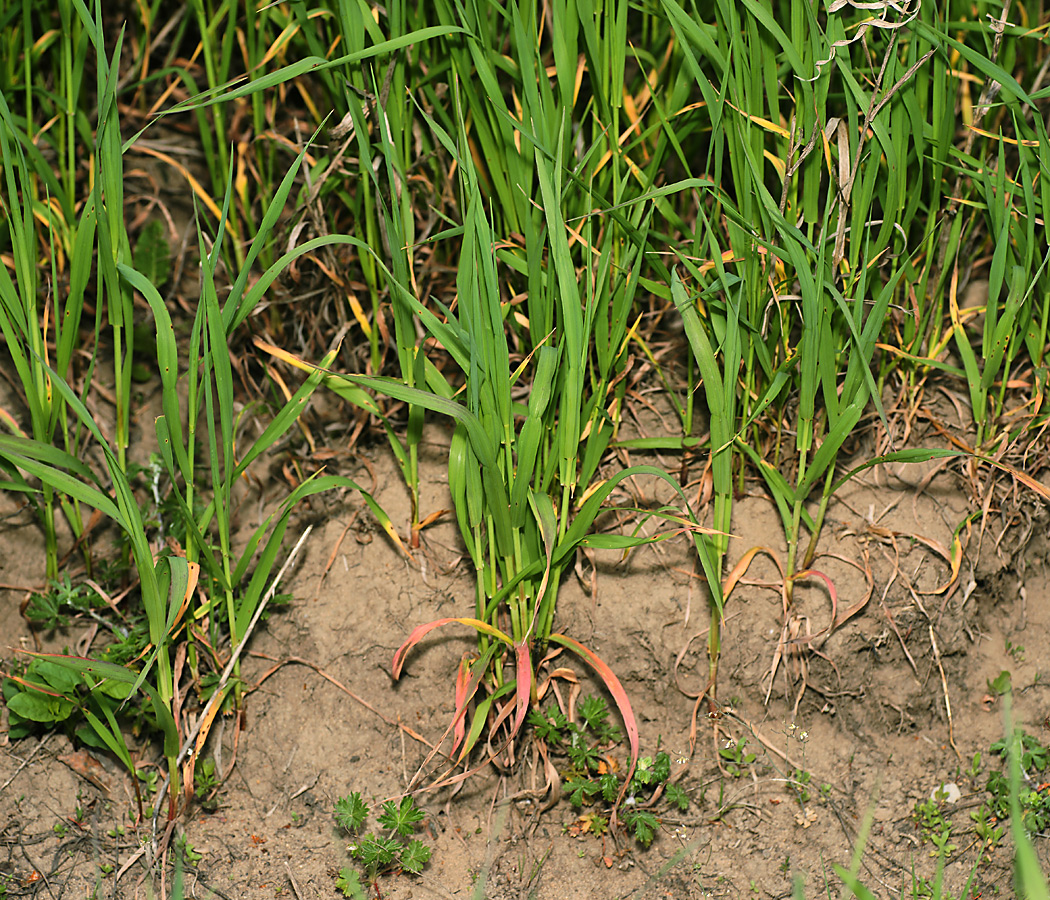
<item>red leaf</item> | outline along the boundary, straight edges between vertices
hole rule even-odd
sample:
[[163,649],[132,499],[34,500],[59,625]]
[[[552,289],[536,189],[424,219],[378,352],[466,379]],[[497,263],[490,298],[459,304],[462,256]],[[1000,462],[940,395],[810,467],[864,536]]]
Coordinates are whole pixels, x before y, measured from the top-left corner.
[[523,642],[515,646],[516,658],[516,699],[517,711],[512,731],[512,736],[518,733],[525,719],[529,707],[533,677],[530,650],[527,642]]
[[[470,680],[471,668],[470,664],[472,659],[471,654],[465,654],[461,660],[457,672],[455,695],[455,706],[457,710],[464,708],[469,699],[468,694],[468,688]],[[458,717],[455,722],[452,751],[453,756],[465,737],[466,729],[465,717]]]
[[435,620],[416,627],[405,641],[394,654],[392,665],[393,675],[395,679],[399,678],[408,651],[432,630],[448,623],[455,622],[469,626],[480,632],[487,634],[500,640],[511,646],[515,645],[512,640],[500,630],[478,619],[463,617],[451,617]]
[[573,639],[561,634],[551,634],[550,640],[571,650],[591,665],[604,682],[618,708],[626,729],[631,751],[631,761],[614,808],[618,807],[626,791],[635,770],[639,754],[639,734],[637,722],[628,697],[620,681],[608,665],[589,649]]

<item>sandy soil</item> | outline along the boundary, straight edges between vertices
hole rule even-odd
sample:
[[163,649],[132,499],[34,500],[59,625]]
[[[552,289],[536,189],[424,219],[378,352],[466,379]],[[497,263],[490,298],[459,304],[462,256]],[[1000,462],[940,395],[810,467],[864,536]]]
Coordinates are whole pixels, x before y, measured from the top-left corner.
[[[1009,838],[982,863],[969,816],[983,798],[991,743],[1003,736],[1002,706],[989,697],[987,681],[1006,668],[1014,677],[1016,719],[1029,733],[1050,742],[1050,613],[1045,512],[1037,508],[1029,529],[993,518],[961,534],[965,552],[954,580],[949,561],[954,528],[971,510],[966,482],[947,469],[881,467],[857,478],[833,504],[816,564],[836,587],[837,628],[828,637],[831,597],[817,577],[801,583],[786,617],[777,581],[785,550],[775,508],[758,487],[735,503],[731,565],[753,547],[763,547],[727,604],[717,720],[700,711],[696,747],[689,748],[694,699],[706,671],[706,610],[685,539],[641,550],[624,562],[607,552],[562,584],[558,627],[593,647],[618,672],[639,715],[643,754],[664,747],[674,756],[674,777],[693,799],[686,814],[663,813],[661,831],[648,851],[629,841],[575,834],[576,813],[564,798],[551,807],[527,790],[544,783],[527,740],[515,772],[482,771],[457,790],[418,793],[433,858],[419,878],[403,874],[383,878],[378,889],[387,898],[782,898],[800,876],[807,898],[839,893],[834,864],[849,867],[866,814],[873,816],[859,878],[879,897],[911,896],[912,873],[931,880],[937,865],[911,811],[944,781],[958,784],[962,798],[944,807],[957,847],[947,867],[947,885],[958,896],[969,876],[985,897],[1013,895]],[[257,633],[243,671],[251,692],[241,729],[231,717],[214,731],[211,749],[232,772],[210,813],[197,808],[176,827],[201,857],[185,876],[186,896],[249,899],[336,897],[335,875],[350,859],[331,815],[335,799],[354,789],[377,801],[401,795],[429,749],[412,735],[436,741],[452,717],[455,669],[471,635],[448,628],[435,632],[413,652],[400,683],[390,677],[392,653],[416,624],[470,610],[472,590],[450,523],[429,528],[413,564],[374,527],[358,496],[318,497],[288,534],[315,525],[286,587],[296,599]],[[130,783],[113,761],[81,755],[62,733],[9,741],[0,735],[0,867],[9,897],[163,897],[172,884],[147,877],[141,859],[116,878],[150,828],[136,828]],[[25,591],[42,577],[42,539],[30,515],[10,496],[0,496],[0,648],[5,672],[34,639],[17,611]],[[368,451],[378,498],[396,522],[408,521],[408,497],[385,452]],[[434,445],[425,469],[424,514],[447,506],[439,426],[433,426]],[[742,738],[757,757],[736,778],[720,769],[717,749]],[[786,781],[794,768],[811,773],[810,799],[801,803]],[[76,645],[83,627],[43,637],[48,648]],[[783,633],[812,640],[790,644],[770,676]],[[351,457],[342,472],[367,481],[366,468]],[[964,774],[978,751],[985,769],[975,780]],[[578,670],[586,692],[600,690],[576,662],[560,661]],[[259,511],[255,500],[240,509],[244,528]],[[1037,837],[1037,853],[1050,871],[1048,842]],[[144,747],[144,758],[157,762],[156,748]]]

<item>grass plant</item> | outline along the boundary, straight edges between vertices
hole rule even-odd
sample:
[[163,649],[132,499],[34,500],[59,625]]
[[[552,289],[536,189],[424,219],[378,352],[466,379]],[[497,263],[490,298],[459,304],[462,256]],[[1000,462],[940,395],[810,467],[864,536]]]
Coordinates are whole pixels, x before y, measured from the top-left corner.
[[[222,645],[239,646],[260,609],[292,510],[307,496],[337,485],[360,489],[351,479],[325,476],[303,480],[258,526],[241,549],[233,544],[234,487],[252,465],[294,425],[321,376],[312,377],[288,398],[257,437],[239,450],[241,417],[236,410],[229,347],[232,336],[286,265],[328,240],[323,237],[283,255],[248,288],[251,267],[261,253],[296,180],[306,149],[301,152],[278,186],[258,234],[245,251],[245,264],[221,306],[216,275],[226,236],[224,212],[211,242],[200,231],[201,294],[189,336],[187,359],[180,363],[176,334],[168,309],[154,282],[130,265],[131,255],[122,210],[123,150],[114,92],[122,44],[118,39],[112,62],[98,53],[100,108],[94,170],[99,173],[88,207],[97,219],[85,234],[97,234],[97,248],[88,240],[76,242],[72,271],[84,273],[77,298],[80,304],[93,257],[98,259],[98,297],[105,298],[112,329],[117,419],[111,441],[66,378],[48,364],[47,325],[37,325],[36,242],[28,209],[9,217],[20,270],[19,293],[1,268],[0,284],[5,314],[0,322],[27,392],[35,436],[0,435],[0,453],[11,476],[4,486],[31,494],[38,490],[27,479],[38,478],[47,504],[52,495],[92,507],[117,524],[126,537],[148,625],[148,644],[140,651],[145,663],[136,671],[105,661],[48,655],[48,662],[84,679],[144,689],[153,707],[168,763],[169,818],[176,814],[180,781],[172,657],[176,643],[188,641],[190,669],[202,693],[200,651],[213,656]],[[181,522],[163,523],[160,538],[176,548],[154,549],[128,475],[126,454],[129,414],[134,290],[141,295],[153,313],[164,413],[155,421],[159,452]],[[54,421],[66,408],[103,461],[102,476],[76,453],[53,446]],[[134,767],[103,689],[97,702],[103,714],[88,706],[82,711],[97,735],[134,772]],[[2,143],[10,199],[28,199],[28,175],[4,136]],[[93,43],[101,47],[101,17],[97,6],[94,21],[83,19]],[[50,571],[56,560],[52,519],[45,516]],[[74,307],[77,318],[64,321],[75,341],[80,305]],[[193,753],[185,770],[188,789],[193,789]],[[223,691],[240,691],[237,669]],[[232,172],[223,207],[228,212],[233,197]],[[202,748],[209,728],[202,728],[195,750]],[[22,681],[25,688],[40,690],[40,681]],[[85,395],[91,386],[90,369],[82,390]],[[219,658],[210,659],[216,671],[223,668]],[[197,593],[200,569],[206,576]],[[68,363],[69,349],[59,357]]]
[[[82,14],[71,18],[71,3],[59,4],[68,39],[61,43],[61,91],[68,115],[60,116],[57,104],[53,109],[61,137],[55,146],[61,165],[57,174],[37,146],[33,116],[34,54],[26,54],[22,75],[25,80],[24,108],[19,116],[7,101],[8,91],[0,95],[0,144],[6,191],[3,215],[15,277],[12,281],[7,266],[0,267],[0,328],[21,388],[30,425],[28,434],[18,425],[14,412],[0,411],[8,431],[49,446],[58,439],[67,453],[77,455],[81,432],[75,421],[69,422],[64,398],[51,384],[47,366],[52,365],[61,378],[70,378],[74,356],[80,345],[80,329],[95,253],[128,245],[122,215],[109,215],[107,210],[121,207],[120,134],[114,125],[115,70],[98,39],[98,21]],[[112,253],[100,262],[100,272],[110,290],[105,296],[115,344],[114,367],[117,447],[122,466],[126,441],[130,383],[130,334],[121,326],[128,311],[128,296],[113,285]],[[36,504],[45,536],[45,566],[47,578],[58,578],[56,503],[62,507],[75,536],[79,539],[85,528],[77,502],[45,485]],[[95,47],[102,140],[93,154],[75,139],[79,98],[85,87],[81,73],[89,45]],[[77,216],[73,177],[85,154],[95,186]],[[21,23],[27,46],[36,21],[29,15]],[[41,306],[42,273],[54,290]],[[96,303],[96,335],[100,332],[105,301]],[[92,384],[94,357],[84,377],[85,391]],[[25,488],[14,472],[14,488]],[[51,260],[41,273],[40,258]]]
[[[189,666],[199,684],[201,669],[198,645],[210,654],[221,645],[240,646],[259,610],[293,509],[307,496],[338,485],[361,490],[351,479],[327,475],[303,481],[259,524],[243,548],[235,550],[230,513],[236,501],[233,488],[254,462],[293,426],[321,375],[310,378],[286,402],[262,432],[239,454],[226,320],[232,330],[288,260],[280,259],[254,288],[241,297],[235,290],[221,309],[213,275],[222,240],[221,230],[210,251],[201,239],[202,294],[190,336],[190,360],[201,360],[187,365],[185,409],[180,406],[180,363],[174,329],[162,297],[144,275],[121,263],[118,268],[127,285],[141,292],[154,313],[164,412],[155,422],[160,453],[181,520],[181,530],[171,526],[166,538],[178,540],[179,555],[160,554],[156,559],[136,499],[120,462],[82,402],[53,370],[47,369],[56,390],[60,392],[104,454],[116,502],[108,497],[103,483],[88,466],[63,451],[21,438],[0,438],[0,453],[20,470],[114,519],[128,537],[149,626],[149,656],[138,674],[105,662],[47,657],[86,676],[96,675],[147,689],[152,700],[167,710],[167,717],[157,716],[164,732],[170,784],[169,817],[175,814],[180,781],[175,762],[180,746],[171,708],[175,695],[170,661],[176,641],[189,641]],[[276,201],[282,203],[296,175],[293,167],[278,193]],[[207,577],[198,602],[193,601],[201,568]],[[195,465],[205,452],[211,463],[202,474]],[[233,679],[223,691],[240,691],[236,668]],[[187,769],[187,784],[193,786],[193,754]],[[204,727],[195,747],[198,753],[208,734]],[[204,419],[204,441],[197,437],[198,423]],[[203,493],[206,500],[199,512],[197,498]],[[362,490],[378,516],[383,513]]]
[[[681,260],[696,290],[674,280],[671,287],[700,373],[710,419],[714,525],[728,533],[732,492],[743,485],[747,461],[762,477],[781,514],[788,549],[783,567],[785,612],[790,608],[795,583],[812,571],[824,518],[836,484],[836,462],[869,410],[888,428],[881,398],[888,360],[937,368],[967,378],[979,446],[986,440],[989,421],[1000,422],[1011,363],[1025,345],[1036,362],[1045,343],[1041,297],[1045,265],[1037,248],[1039,199],[1029,177],[1050,148],[1028,95],[994,60],[952,38],[958,24],[930,5],[885,12],[880,19],[845,4],[818,26],[805,4],[718,3],[718,29],[675,0],[661,3],[684,53],[682,64],[705,100],[690,115],[710,123],[711,142],[699,162],[717,185],[717,217],[700,210],[692,255]],[[951,184],[957,140],[947,113],[960,102],[948,58],[957,51],[974,72],[1002,84],[1006,118],[1026,139],[1016,161],[1008,161],[1003,140],[967,139],[966,182]],[[964,242],[995,235],[987,304],[960,312],[956,298]],[[721,606],[712,593],[710,689],[714,687],[719,649]],[[963,368],[943,362],[943,349],[954,338]],[[973,229],[969,237],[961,231],[960,196],[964,196]],[[725,539],[708,538],[720,572]],[[968,324],[983,315],[982,337],[975,342]],[[887,345],[887,322],[900,341]],[[949,286],[948,316],[939,298]],[[945,15],[967,13],[950,4]]]
[[[462,221],[439,237],[454,241],[458,253],[456,306],[430,309],[415,296],[402,253],[368,246],[391,286],[402,377],[329,376],[327,385],[345,393],[350,385],[368,387],[410,405],[408,434],[399,457],[412,488],[412,454],[424,408],[455,420],[448,471],[459,528],[476,572],[475,616],[456,619],[480,632],[478,658],[460,669],[454,745],[462,758],[472,748],[490,711],[503,707],[495,721],[508,721],[509,697],[515,698],[507,736],[517,734],[535,691],[534,671],[552,641],[577,653],[597,668],[624,714],[634,759],[638,739],[626,696],[614,674],[590,651],[552,629],[558,585],[578,546],[627,548],[650,538],[589,534],[603,502],[619,483],[634,475],[652,475],[679,489],[659,468],[632,467],[596,482],[598,468],[618,425],[624,390],[630,311],[646,257],[650,210],[633,200],[626,212],[615,202],[631,176],[628,165],[606,158],[611,141],[604,128],[592,135],[595,143],[580,150],[555,99],[565,99],[577,69],[563,65],[560,90],[545,79],[534,7],[513,3],[501,16],[512,31],[522,108],[511,110],[495,87],[497,74],[486,67],[479,76],[494,88],[479,96],[465,70],[487,65],[480,42],[462,32],[494,25],[469,19],[444,22],[465,73],[451,72],[455,132],[422,111],[431,133],[456,164]],[[401,139],[385,130],[394,120],[381,118],[372,129],[391,182],[399,183]],[[503,246],[483,198],[484,187],[506,184],[500,220],[522,230],[521,241]],[[421,325],[459,371],[450,379],[430,361],[414,334]],[[482,116],[493,127],[485,153],[465,139],[467,119],[476,124]],[[521,312],[501,298],[501,283],[508,277],[526,286]],[[480,705],[469,733],[460,720],[483,682],[491,693]],[[416,628],[394,659],[399,673],[407,650],[443,620]],[[387,239],[407,237],[393,212],[386,218]],[[527,404],[515,399],[516,385],[528,379],[532,385]],[[699,533],[687,512],[674,518],[676,527]],[[596,54],[593,65],[614,68],[624,60]],[[369,122],[355,114],[355,133],[364,136]],[[595,203],[613,206],[609,214],[593,215]],[[504,660],[513,657],[514,676],[503,674]],[[600,195],[594,169],[613,199]],[[567,220],[576,211],[584,213],[578,226]],[[535,192],[543,201],[539,208],[527,199]],[[602,172],[607,162],[620,182]]]
[[[624,718],[634,762],[637,756],[637,727],[626,694],[614,673],[595,654],[570,637],[552,630],[560,577],[579,546],[625,549],[653,539],[643,535],[604,535],[590,531],[604,501],[618,484],[631,476],[652,475],[681,491],[665,472],[650,466],[632,466],[590,487],[601,452],[588,456],[589,440],[607,442],[613,429],[583,388],[586,341],[572,335],[581,328],[594,300],[583,302],[566,254],[559,287],[575,297],[556,310],[567,319],[566,337],[549,338],[512,371],[491,248],[495,239],[481,205],[477,184],[469,181],[457,308],[438,320],[402,286],[401,294],[457,364],[465,382],[459,392],[417,351],[417,384],[427,384],[429,392],[388,377],[328,375],[327,385],[346,395],[347,386],[366,387],[451,418],[455,424],[449,454],[449,484],[461,534],[475,568],[475,616],[439,620],[417,627],[394,656],[394,673],[400,674],[407,652],[435,627],[455,621],[479,632],[478,655],[460,668],[453,748],[463,760],[479,739],[491,710],[497,724],[508,722],[507,740],[514,738],[536,696],[536,671],[551,642],[573,652],[595,668],[608,687]],[[512,386],[528,364],[535,367],[527,405],[512,400]],[[674,523],[676,531],[699,531],[690,514],[660,509],[652,513]],[[469,732],[462,723],[468,706],[483,685],[489,693],[480,701]],[[563,234],[557,206],[547,205],[551,234]],[[461,153],[460,168],[470,176],[472,161]]]

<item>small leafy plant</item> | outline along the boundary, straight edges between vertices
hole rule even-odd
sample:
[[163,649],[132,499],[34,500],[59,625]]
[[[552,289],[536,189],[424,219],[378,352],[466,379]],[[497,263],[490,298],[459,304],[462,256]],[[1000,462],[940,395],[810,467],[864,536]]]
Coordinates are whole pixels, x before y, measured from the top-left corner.
[[989,853],[995,850],[999,845],[1005,832],[1005,828],[998,824],[998,820],[987,803],[983,803],[977,810],[970,812],[974,834],[979,838],[982,848]]
[[794,792],[800,804],[806,804],[811,798],[810,782],[813,774],[807,770],[793,769],[789,777],[788,785],[789,789]]
[[[1042,777],[1050,765],[1050,748],[1028,733],[1022,731],[1019,736],[1020,752],[1020,764],[1023,780],[1018,796],[1021,812],[1021,821],[1028,833],[1044,832],[1050,825],[1050,779]],[[991,797],[987,803],[995,820],[1006,821],[1010,810],[1010,788],[1008,774],[994,770],[989,775],[986,788]],[[1009,739],[1004,739],[991,745],[990,752],[1002,758],[1005,765],[1009,747]]]
[[724,767],[727,773],[734,777],[741,777],[745,772],[746,768],[756,761],[756,753],[746,751],[747,739],[742,739],[738,741],[728,740],[724,746],[720,748],[719,753],[722,758]]
[[179,857],[188,866],[195,866],[203,857],[203,853],[196,850],[186,835],[182,834],[175,840],[175,847]]
[[214,758],[209,757],[203,760],[194,773],[194,792],[198,803],[206,812],[214,812],[218,809],[219,803],[217,791],[220,786],[220,779],[216,767]]
[[623,795],[619,820],[643,847],[650,847],[661,819],[651,810],[662,797],[669,805],[683,811],[689,807],[689,797],[685,790],[670,780],[671,760],[665,751],[639,758],[629,781],[625,784],[618,772],[619,766],[607,752],[622,740],[621,731],[609,722],[608,703],[602,697],[588,696],[578,706],[579,721],[571,722],[559,707],[531,711],[528,719],[537,737],[566,758],[569,765],[563,773],[565,791],[574,807],[581,810],[586,805],[598,805],[601,809],[584,815],[573,829],[577,833],[604,834],[608,829],[612,811],[619,796]]
[[351,856],[361,867],[361,872],[351,867],[341,868],[336,885],[344,896],[361,900],[367,897],[369,885],[379,894],[376,884],[379,877],[402,870],[418,875],[431,857],[431,849],[421,841],[412,837],[425,815],[411,796],[404,796],[398,803],[392,800],[382,803],[382,813],[375,818],[386,834],[367,833],[360,834],[372,811],[358,792],[353,792],[346,796],[338,799],[335,805],[334,815],[337,825],[351,835],[353,839],[348,848]]
[[921,833],[924,842],[930,841],[936,846],[937,850],[931,852],[931,856],[942,855],[945,859],[949,858],[952,852],[957,849],[956,845],[949,842],[952,835],[952,823],[942,815],[942,801],[947,795],[940,789],[934,796],[917,803],[913,810],[912,818]]
[[97,586],[101,584],[111,590],[128,573],[119,571],[119,565],[108,565],[106,560],[95,560],[96,581],[86,582],[72,581],[67,574],[50,581],[47,589],[31,593],[23,608],[23,615],[32,627],[49,633],[75,627],[82,619],[90,619],[99,624],[101,630],[94,643],[97,658],[120,665],[124,665],[140,657],[150,644],[147,618],[142,608],[132,603],[120,609],[109,605]]
[[41,592],[31,592],[22,615],[33,625],[48,632],[69,627],[71,616],[90,614],[93,609],[104,606],[102,599],[95,590],[85,584],[73,584],[66,573],[59,578],[50,580],[48,589]]

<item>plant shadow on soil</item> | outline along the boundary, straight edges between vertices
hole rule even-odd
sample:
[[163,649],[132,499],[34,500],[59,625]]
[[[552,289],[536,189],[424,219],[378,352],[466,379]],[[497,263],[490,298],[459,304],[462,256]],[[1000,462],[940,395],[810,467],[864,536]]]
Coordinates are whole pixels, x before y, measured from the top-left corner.
[[[969,816],[983,796],[991,744],[1002,736],[1001,712],[987,686],[1004,668],[1013,674],[1016,722],[1045,743],[1050,663],[1050,602],[1044,537],[1011,556],[989,535],[972,535],[957,583],[944,592],[951,568],[928,541],[949,548],[954,525],[967,513],[965,496],[943,471],[921,492],[915,489],[925,472],[882,467],[851,482],[834,502],[816,563],[836,586],[839,617],[869,595],[866,604],[826,638],[831,596],[816,581],[800,583],[789,628],[813,650],[787,653],[769,678],[785,620],[771,557],[759,554],[727,603],[718,698],[733,711],[712,722],[701,711],[695,752],[689,757],[692,698],[706,671],[706,601],[694,578],[690,547],[682,537],[637,551],[624,563],[611,553],[597,555],[593,596],[574,575],[561,586],[558,626],[595,649],[622,679],[639,717],[643,755],[665,747],[675,760],[674,776],[692,797],[688,813],[666,819],[650,850],[568,830],[579,815],[565,799],[541,813],[542,799],[505,800],[543,781],[525,744],[519,769],[503,778],[489,767],[457,789],[417,795],[433,855],[422,876],[392,875],[379,884],[383,897],[592,898],[787,897],[800,877],[807,897],[825,895],[834,862],[848,867],[865,813],[874,813],[859,879],[879,896],[911,895],[912,873],[932,880],[936,864],[911,812],[945,781],[958,783],[963,797],[945,809],[957,848],[946,868],[946,887],[959,896],[980,852]],[[358,497],[318,498],[315,529],[284,589],[296,596],[288,612],[273,616],[252,641],[243,676],[252,685],[282,660],[289,660],[253,691],[235,747],[233,720],[215,727],[210,750],[224,768],[237,761],[212,813],[195,810],[183,829],[198,858],[184,876],[187,896],[246,899],[336,897],[335,874],[350,861],[331,814],[336,799],[355,790],[376,801],[399,796],[428,750],[408,730],[434,741],[449,725],[456,663],[474,641],[453,626],[434,633],[413,652],[399,684],[390,675],[391,655],[415,625],[440,617],[467,614],[473,595],[451,523],[429,528],[413,566],[371,524]],[[10,897],[144,897],[158,891],[137,866],[114,878],[137,846],[130,784],[113,762],[80,753],[60,734],[9,742],[0,731],[0,865]],[[0,583],[27,586],[40,576],[40,534],[9,495],[0,499]],[[736,501],[729,566],[756,545],[784,558],[782,533],[773,504],[757,494]],[[24,592],[0,590],[0,654],[9,669],[14,647],[34,645],[17,608]],[[975,870],[974,894],[1013,896],[1009,838]],[[388,457],[373,459],[377,498],[395,522],[408,521],[408,498]],[[718,771],[718,749],[743,738],[757,758],[736,778]],[[443,467],[432,463],[424,475],[423,514],[448,506]],[[810,772],[809,799],[802,804],[786,781],[795,767]],[[47,635],[47,650],[76,645],[79,633]],[[375,707],[372,712],[318,673],[318,669]],[[964,775],[977,751],[985,769],[976,780]],[[579,672],[584,694],[601,690],[577,664]],[[1046,839],[1036,840],[1044,871],[1049,868]]]

